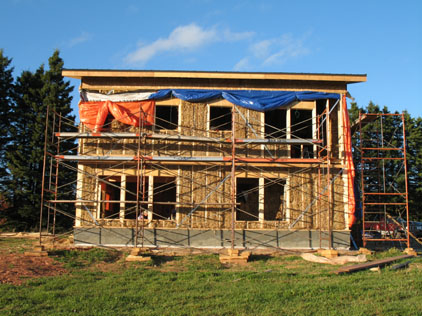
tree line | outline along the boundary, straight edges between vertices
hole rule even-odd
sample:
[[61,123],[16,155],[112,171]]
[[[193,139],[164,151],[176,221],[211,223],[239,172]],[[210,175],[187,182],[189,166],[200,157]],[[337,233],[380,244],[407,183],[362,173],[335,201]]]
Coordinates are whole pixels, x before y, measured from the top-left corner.
[[[379,119],[362,125],[362,138],[358,128],[352,137],[354,162],[356,170],[356,186],[360,189],[356,190],[361,193],[361,173],[363,169],[366,186],[365,191],[369,193],[380,192],[389,192],[402,193],[406,191],[406,183],[403,160],[397,159],[404,156],[399,150],[366,150],[363,156],[377,158],[361,167],[361,147],[376,148],[403,148],[404,139],[403,135],[402,116],[393,116],[386,106],[381,108],[371,102],[365,107],[360,107],[352,101],[349,112],[351,123],[359,118],[359,113],[379,113],[388,114]],[[422,208],[418,205],[422,198],[422,150],[422,117],[413,117],[405,110],[404,117],[406,144],[408,198],[409,204],[409,216],[410,220],[422,221]],[[378,196],[379,202],[403,202],[403,198],[399,196],[392,197]],[[398,206],[396,216],[404,215],[405,208]],[[392,114],[402,114],[397,111]]]
[[[37,230],[39,223],[45,123],[47,106],[53,111],[61,114],[69,122],[62,127],[62,131],[73,131],[75,117],[72,113],[71,105],[73,88],[68,81],[64,80],[61,74],[64,63],[57,50],[48,60],[48,69],[41,65],[34,71],[24,71],[18,76],[14,78],[12,61],[0,48],[0,230]],[[409,113],[405,113],[406,128],[409,196],[410,215],[413,220],[422,220],[422,211],[417,203],[422,200],[422,150],[422,121],[420,117],[414,118]],[[352,122],[357,119],[359,112],[378,113],[390,113],[387,107],[382,108],[372,103],[365,107],[360,107],[355,103],[351,103],[350,116]],[[404,178],[394,178],[397,173],[399,166],[397,162],[385,164],[386,180],[399,186],[397,190],[402,190],[405,184]],[[74,173],[65,169],[60,171],[59,183],[71,183],[76,180]],[[399,124],[397,120],[390,118],[384,121],[386,132],[392,134]],[[359,140],[358,133],[354,133],[354,154],[356,167],[359,171]],[[61,144],[63,151],[73,151],[76,145],[73,141],[68,141]],[[59,227],[70,227],[73,223],[71,218],[65,219],[58,223]],[[74,199],[74,191],[70,189],[67,196],[61,196],[62,199]],[[373,139],[379,138],[379,130],[369,130],[368,133],[373,133]],[[68,204],[66,212],[70,213],[74,212],[72,204]],[[395,145],[399,146],[400,139],[394,139]]]
[[[47,106],[67,119],[68,124],[64,127],[64,131],[75,125],[75,118],[72,114],[71,104],[73,87],[61,75],[64,63],[57,49],[48,60],[48,69],[42,64],[34,71],[25,70],[15,78],[13,72],[12,59],[5,56],[3,50],[0,50],[0,201],[0,230],[37,230],[39,223],[42,174],[44,151],[44,136]],[[60,181],[71,181],[72,174],[65,171],[60,176]],[[73,141],[60,144],[65,149],[70,149],[75,145]],[[70,220],[61,221],[58,226],[68,227],[72,225]]]

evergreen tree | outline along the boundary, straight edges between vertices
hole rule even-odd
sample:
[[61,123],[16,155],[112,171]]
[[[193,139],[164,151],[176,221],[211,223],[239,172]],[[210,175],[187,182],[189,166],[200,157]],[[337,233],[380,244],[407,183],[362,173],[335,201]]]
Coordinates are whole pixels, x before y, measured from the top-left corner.
[[[422,119],[419,117],[415,119],[405,112],[406,146],[408,177],[409,209],[409,217],[413,220],[422,220],[422,210],[417,203],[422,199],[422,153],[419,148],[422,148]],[[385,116],[383,120],[383,132],[382,136],[379,122],[372,124],[363,125],[362,131],[364,134],[364,143],[362,147],[382,147],[381,138],[384,138],[384,146],[389,147],[398,148],[403,147],[403,138],[402,121],[401,116]],[[387,191],[394,192],[405,192],[405,182],[403,164],[401,160],[394,160],[386,159],[379,161],[377,168],[365,169],[364,173],[366,177],[367,189],[372,190],[378,190],[383,187],[383,180],[382,169],[384,168]],[[386,114],[391,113],[386,106],[381,111],[378,106],[370,102],[366,108],[361,108],[355,103],[351,103],[350,116],[352,122],[359,117],[359,112],[364,113],[377,113],[382,112]],[[353,136],[354,158],[358,186],[360,187],[361,168],[360,153],[358,149],[360,148],[360,140],[359,129]],[[394,151],[369,151],[365,152],[365,156],[374,155],[381,157],[396,158],[401,156],[400,152]],[[393,197],[390,202],[403,202],[399,197]],[[404,213],[404,209],[400,212]]]
[[35,228],[37,220],[37,206],[39,210],[40,194],[38,182],[41,178],[40,167],[43,159],[41,142],[43,138],[42,127],[42,123],[44,108],[42,103],[41,90],[43,85],[42,78],[44,71],[43,65],[34,73],[25,70],[17,79],[15,91],[15,101],[16,105],[14,113],[15,119],[10,129],[12,140],[7,152],[8,166],[12,176],[11,182],[9,186],[12,192],[12,208],[8,213],[8,224],[13,226],[18,229],[22,229]]
[[407,156],[408,178],[409,200],[409,211],[412,219],[422,221],[422,209],[419,204],[422,199],[422,150],[421,152],[422,144],[422,118],[413,118],[407,113],[405,113],[406,135],[406,150]]
[[12,121],[11,113],[13,113],[13,103],[12,101],[14,89],[13,68],[9,65],[11,65],[12,60],[4,56],[3,50],[0,48],[0,193],[3,198],[7,195],[7,181],[9,175],[7,171],[6,152],[7,145],[10,141],[10,137],[9,128]]
[[[55,111],[67,119],[62,130],[69,130],[70,126],[74,125],[74,116],[70,115],[71,111],[70,105],[71,99],[70,93],[74,89],[61,77],[61,71],[63,67],[63,62],[57,50],[49,59],[49,70],[45,70],[43,64],[35,72],[25,71],[17,79],[15,91],[15,120],[10,130],[12,137],[12,141],[7,152],[8,167],[12,176],[10,187],[13,192],[12,199],[13,204],[12,211],[8,213],[9,221],[18,229],[34,229],[38,227],[39,221],[40,203],[44,150],[44,136],[47,106],[49,106],[51,112]],[[65,150],[74,147],[74,142],[63,142],[60,147]],[[72,180],[65,169],[60,175],[68,182]],[[55,147],[51,146],[48,150],[55,154]],[[52,129],[50,125],[50,134]]]

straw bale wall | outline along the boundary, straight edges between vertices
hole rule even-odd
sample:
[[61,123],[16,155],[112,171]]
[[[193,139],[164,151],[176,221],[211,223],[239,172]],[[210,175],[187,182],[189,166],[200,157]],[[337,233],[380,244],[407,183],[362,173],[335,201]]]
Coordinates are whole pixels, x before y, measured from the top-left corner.
[[[84,176],[82,179],[82,187],[81,191],[76,194],[84,200],[96,200],[96,180],[94,176]],[[96,203],[85,203],[83,208],[81,206],[82,211],[81,212],[81,221],[84,226],[94,225],[93,220],[87,211],[91,212],[92,216],[96,219],[97,207]],[[84,173],[91,175],[95,174],[95,168],[88,166],[84,166]]]
[[[322,175],[319,184],[317,168],[313,167],[302,171],[299,167],[287,167],[282,165],[250,167],[246,165],[238,165],[237,170],[244,177],[265,178],[263,221],[251,216],[236,221],[236,229],[266,229],[285,228],[300,216],[300,220],[295,224],[294,229],[329,229],[328,210],[331,209],[332,229],[345,229],[344,200],[344,185],[342,177],[338,177],[332,186],[333,205],[328,206],[328,193],[318,197],[318,191],[327,186],[326,176]],[[215,187],[230,173],[230,165],[209,164],[201,165],[196,164],[188,165],[184,164],[169,166],[154,164],[147,166],[147,172],[165,170],[166,176],[178,177],[176,202],[180,204],[176,207],[178,222],[183,221],[182,228],[192,228],[229,229],[231,225],[231,179],[229,178],[214,192]],[[231,157],[232,145],[224,140],[231,139],[231,130],[209,130],[208,104],[204,103],[179,102],[179,127],[175,130],[164,130],[154,131],[154,127],[143,127],[142,132],[174,135],[178,134],[186,136],[211,137],[220,140],[215,142],[178,142],[162,140],[141,139],[141,154],[148,156],[180,156],[195,157],[218,156]],[[136,156],[139,139],[91,139],[80,139],[80,153],[88,155],[116,155]],[[237,107],[235,114],[235,137],[241,139],[264,138],[263,113]],[[262,157],[287,158],[289,146],[276,144],[258,145],[236,144],[236,156],[258,158]],[[83,176],[82,198],[92,200],[99,197],[94,194],[97,189],[95,178]],[[249,202],[239,206],[245,211],[256,215],[259,195],[258,188],[250,197]],[[100,220],[105,226],[135,226],[135,220],[122,219]],[[149,219],[148,227],[176,227],[177,220]],[[116,175],[125,174],[135,176],[136,165],[132,162],[113,169]],[[104,171],[109,166],[104,163],[85,167],[88,174],[105,175]],[[139,128],[129,127],[113,121],[111,125],[111,131],[123,131],[138,132]],[[337,112],[333,111],[331,119],[333,129],[337,128]],[[96,219],[96,205],[86,205]],[[93,222],[86,210],[82,209],[82,218]],[[204,205],[200,205],[190,217],[186,217],[202,200]],[[280,181],[280,185],[268,185],[270,180]],[[338,150],[337,139],[332,145]],[[332,170],[332,179],[338,170]],[[288,177],[289,185],[285,184]]]

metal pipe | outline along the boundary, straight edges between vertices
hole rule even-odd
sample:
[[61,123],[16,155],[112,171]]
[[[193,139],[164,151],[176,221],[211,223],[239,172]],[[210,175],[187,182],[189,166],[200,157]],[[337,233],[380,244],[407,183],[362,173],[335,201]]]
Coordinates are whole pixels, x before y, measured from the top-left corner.
[[404,160],[405,180],[405,189],[406,195],[405,199],[406,207],[407,227],[407,248],[410,248],[410,238],[409,229],[410,225],[409,220],[409,215],[408,194],[408,182],[407,165],[406,144],[406,136],[405,121],[404,112],[403,111],[401,115],[402,117],[403,140],[403,150]]
[[39,243],[41,246],[42,240],[42,220],[43,216],[44,198],[45,175],[46,163],[47,151],[47,147],[48,127],[49,107],[49,105],[47,105],[46,117],[45,122],[45,124],[44,141],[45,139],[44,146],[43,169],[42,170],[41,198],[40,205],[40,212],[39,221],[40,219],[39,228]]
[[236,199],[235,168],[235,148],[236,150],[235,143],[235,105],[233,105],[232,108],[232,149],[231,176],[231,203],[232,201],[231,210],[231,249],[234,249],[235,245],[235,211]]
[[[59,171],[60,161],[58,160],[56,161],[55,180],[55,186],[54,190],[55,194],[55,198],[53,199],[57,200],[58,194],[59,176]],[[56,203],[54,203],[53,220],[53,246],[54,244],[55,236],[56,216]],[[57,148],[57,154],[59,154],[60,150],[60,138],[59,140],[58,138],[56,150]],[[60,112],[58,125],[58,129],[60,132],[61,126],[61,114]],[[53,130],[53,135],[54,133],[54,128]]]

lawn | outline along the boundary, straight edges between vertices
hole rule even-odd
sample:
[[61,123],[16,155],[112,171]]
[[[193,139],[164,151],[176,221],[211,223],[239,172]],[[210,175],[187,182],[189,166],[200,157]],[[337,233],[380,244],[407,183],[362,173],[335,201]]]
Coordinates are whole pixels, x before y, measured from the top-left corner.
[[[128,263],[124,261],[125,253],[112,250],[93,249],[84,251],[66,250],[52,252],[51,256],[56,264],[68,271],[56,276],[27,279],[20,285],[0,284],[0,315],[278,315],[422,315],[422,258],[414,258],[408,269],[395,271],[388,266],[379,272],[365,271],[347,275],[332,274],[338,267],[306,262],[298,256],[291,255],[277,256],[253,256],[247,266],[225,266],[219,263],[218,256],[213,254],[178,256],[155,255],[150,263]],[[0,250],[4,251],[8,245],[15,250],[28,245],[0,238]],[[398,251],[378,254],[371,259],[399,255]]]

